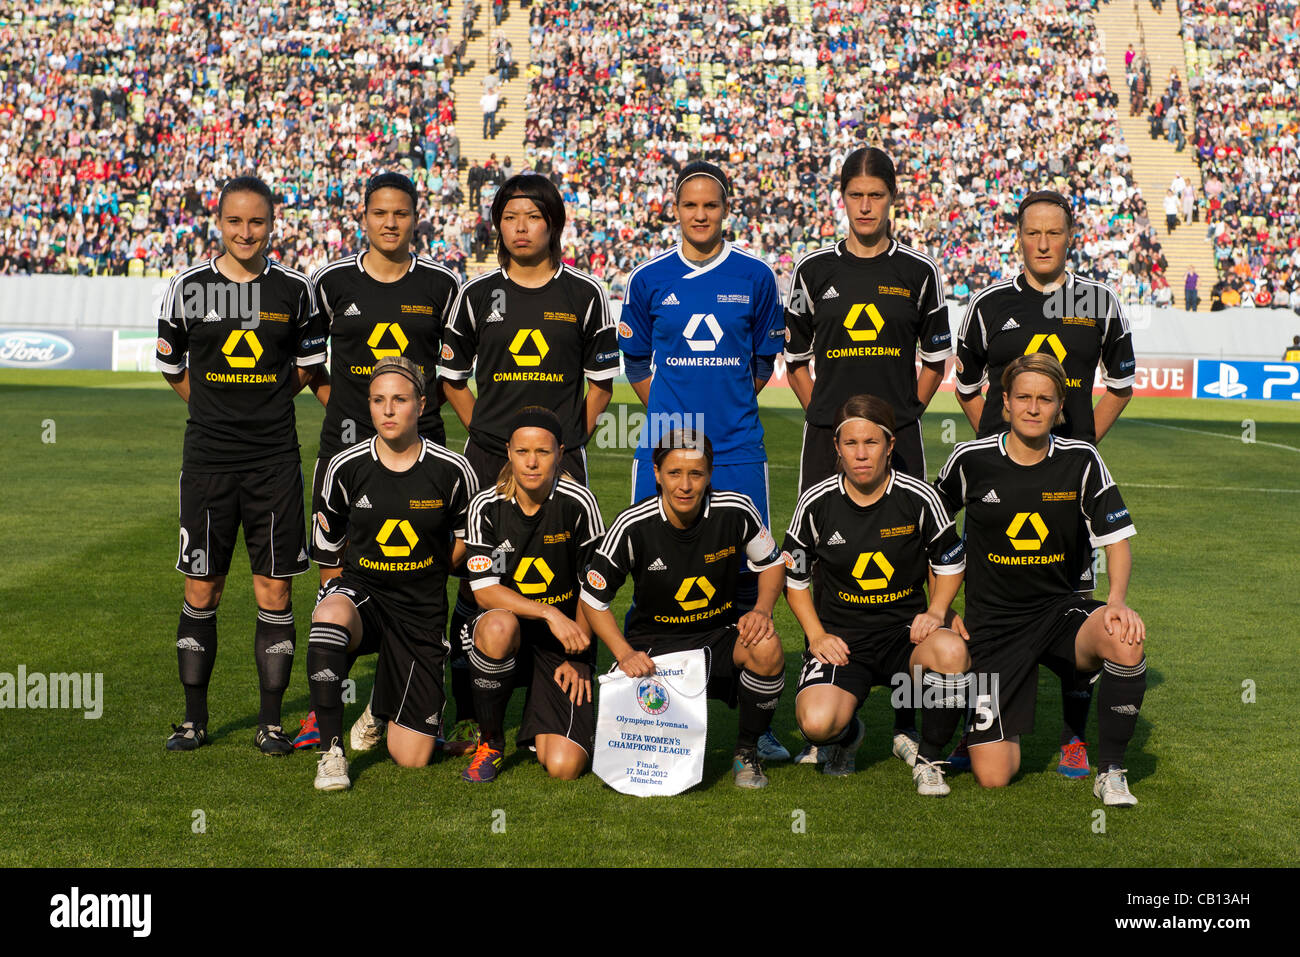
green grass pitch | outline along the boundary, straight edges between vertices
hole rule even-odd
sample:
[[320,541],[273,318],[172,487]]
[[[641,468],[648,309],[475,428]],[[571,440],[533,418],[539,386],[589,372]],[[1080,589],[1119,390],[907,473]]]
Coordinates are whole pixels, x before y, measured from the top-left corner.
[[[947,800],[918,798],[905,767],[889,755],[888,694],[878,689],[864,707],[868,730],[853,777],[830,780],[809,767],[773,766],[764,792],[738,792],[728,774],[735,715],[714,702],[703,784],[677,799],[638,799],[615,794],[590,773],[574,785],[554,782],[509,743],[503,777],[493,786],[473,787],[458,778],[464,761],[447,760],[417,771],[398,769],[380,751],[354,757],[352,792],[315,793],[311,754],[268,760],[252,747],[258,693],[250,639],[255,613],[245,555],[238,550],[219,616],[220,651],[211,690],[212,745],[192,754],[166,754],[162,742],[183,711],[173,643],[183,581],[173,569],[177,537],[176,494],[185,409],[157,375],[7,371],[0,374],[0,448],[5,478],[0,517],[0,673],[102,672],[104,712],[96,721],[69,710],[0,710],[0,865],[126,866],[338,865],[1115,866],[1292,865],[1298,838],[1290,744],[1300,701],[1295,691],[1296,584],[1300,577],[1300,408],[1290,404],[1136,399],[1101,448],[1138,523],[1130,601],[1145,617],[1150,637],[1150,685],[1128,763],[1137,809],[1108,812],[1099,832],[1090,781],[1069,782],[1054,773],[1060,688],[1049,674],[1041,682],[1037,730],[1025,740],[1023,769],[1010,788],[985,794],[968,775],[954,776]],[[801,418],[788,392],[763,395],[775,532],[780,538],[795,503]],[[629,451],[592,449],[590,473],[608,522],[628,500]],[[924,421],[932,476],[956,441],[972,436],[952,397],[941,395]],[[783,602],[776,617],[787,658],[787,691],[775,716],[775,731],[795,751],[792,690],[803,639]],[[309,476],[322,411],[308,395],[297,402],[305,470]],[[301,654],[284,710],[292,731],[309,706]],[[294,583],[300,648],[314,596],[315,571]],[[355,670],[362,698],[346,712],[350,724],[368,694],[374,659],[361,659]],[[522,695],[516,695],[508,724],[516,724]],[[624,385],[615,400],[636,403]]]

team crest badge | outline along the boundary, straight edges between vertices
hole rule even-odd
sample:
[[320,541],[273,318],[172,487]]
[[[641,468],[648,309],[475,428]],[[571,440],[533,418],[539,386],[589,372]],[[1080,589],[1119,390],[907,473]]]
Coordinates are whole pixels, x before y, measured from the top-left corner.
[[165,356],[170,356],[172,353],[172,347],[166,340],[160,337],[157,340],[156,346],[158,354]]
[[645,678],[637,685],[637,701],[642,710],[651,715],[660,715],[667,709],[669,702],[668,692],[662,684],[652,678]]
[[627,338],[631,338],[633,335],[633,329],[625,322],[620,322],[618,326],[618,333],[620,337]]
[[441,357],[445,360],[449,361],[453,359],[454,355],[453,351],[449,345],[443,344],[441,351]]
[[587,571],[587,582],[594,588],[603,590],[606,586],[606,581],[600,573],[593,569]]
[[491,569],[492,565],[492,560],[488,556],[480,555],[469,557],[466,564],[469,571],[475,573],[482,573]]

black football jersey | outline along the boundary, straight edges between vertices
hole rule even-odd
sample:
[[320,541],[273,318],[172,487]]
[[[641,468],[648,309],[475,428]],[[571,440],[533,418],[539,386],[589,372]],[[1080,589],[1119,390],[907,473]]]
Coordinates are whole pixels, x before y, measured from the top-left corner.
[[926,595],[927,565],[937,575],[957,575],[965,569],[964,546],[936,491],[925,482],[892,470],[881,499],[866,507],[850,500],[841,474],[810,487],[798,500],[784,543],[788,587],[805,590],[811,584],[813,565],[820,566],[824,582],[817,592],[817,613],[825,629],[879,629],[908,624],[929,606]]
[[[544,505],[533,516],[525,515],[513,498],[504,498],[495,487],[483,490],[471,503],[468,520],[466,574],[474,590],[500,584],[530,600],[557,606],[569,618],[576,617],[579,581],[605,531],[596,498],[589,489],[570,479],[560,477]],[[545,637],[537,636],[552,651],[564,654],[563,646],[546,630]],[[594,642],[586,654],[594,661]]]
[[899,427],[916,421],[925,409],[917,396],[916,356],[939,363],[952,354],[951,335],[943,283],[937,264],[927,256],[893,240],[882,254],[868,258],[856,257],[842,241],[807,254],[795,267],[786,310],[786,362],[813,362],[815,378],[806,421],[819,427],[832,427],[837,409],[851,396],[867,392],[891,403]]
[[510,425],[521,406],[538,405],[554,410],[561,422],[565,449],[577,449],[586,443],[584,379],[609,380],[619,373],[619,349],[604,286],[588,275],[564,264],[547,284],[536,289],[519,286],[500,269],[469,280],[459,293],[443,339],[440,374],[446,378],[464,380],[474,371],[477,395],[469,431],[477,445],[494,454],[505,455]]
[[330,459],[324,482],[324,511],[317,514],[313,532],[321,549],[337,549],[346,542],[344,573],[359,578],[385,599],[385,608],[403,619],[427,627],[432,622],[445,622],[447,606],[445,589],[455,537],[464,537],[469,502],[477,491],[477,481],[467,460],[425,438],[417,462],[405,472],[392,472],[378,459],[376,437],[342,450]]
[[593,560],[582,587],[584,601],[599,609],[607,609],[627,576],[634,581],[634,603],[626,628],[626,637],[681,636],[704,633],[739,621],[736,599],[738,577],[744,564],[756,573],[782,562],[781,552],[750,498],[739,492],[708,491],[697,521],[688,529],[678,529],[667,520],[659,496],[647,498],[619,514]]
[[962,395],[972,396],[988,385],[977,437],[984,437],[1005,430],[1001,376],[1007,365],[1019,355],[1043,352],[1055,355],[1067,375],[1067,393],[1064,405],[1065,422],[1052,430],[1057,435],[1096,443],[1092,393],[1095,372],[1100,361],[1104,385],[1118,390],[1134,384],[1135,363],[1129,324],[1117,297],[1107,286],[1066,273],[1066,284],[1050,295],[1030,287],[1022,275],[987,287],[972,298],[957,342],[957,389]]
[[218,271],[213,260],[203,261],[171,279],[159,316],[156,362],[161,371],[178,375],[188,367],[190,391],[183,457],[184,469],[212,472],[237,471],[299,458],[293,399],[297,389],[295,368],[325,362],[324,334],[315,311],[308,277],[268,257],[262,274],[248,283],[233,282]]
[[1092,547],[1101,547],[1134,535],[1136,530],[1118,489],[1096,449],[1089,442],[1051,437],[1048,455],[1034,466],[1018,465],[1006,452],[1007,433],[958,444],[934,483],[950,515],[965,507],[963,531],[967,554],[965,618],[973,629],[1008,615],[1024,616],[1075,592],[1080,570],[1077,566],[1082,515]]
[[322,457],[376,435],[368,404],[368,383],[376,360],[402,354],[417,364],[427,379],[426,409],[419,421],[420,434],[445,445],[445,432],[439,412],[436,373],[442,336],[458,287],[457,274],[427,258],[414,256],[405,277],[389,284],[371,277],[363,267],[363,253],[339,259],[321,268],[312,277],[318,308],[330,339],[330,396],[321,431],[320,453]]

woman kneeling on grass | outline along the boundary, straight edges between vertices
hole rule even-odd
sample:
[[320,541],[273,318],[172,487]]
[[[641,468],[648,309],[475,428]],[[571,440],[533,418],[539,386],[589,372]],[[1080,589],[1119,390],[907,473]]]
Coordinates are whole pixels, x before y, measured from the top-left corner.
[[343,573],[325,583],[313,614],[308,653],[309,687],[321,737],[315,788],[340,791],[351,786],[342,739],[343,711],[342,684],[358,654],[379,652],[371,711],[376,719],[388,722],[387,751],[400,766],[419,767],[430,763],[444,707],[443,671],[445,662],[446,578],[465,553],[463,540],[468,504],[478,487],[468,461],[418,434],[419,418],[425,404],[425,379],[413,361],[400,356],[382,358],[374,367],[369,386],[370,410],[377,434],[368,441],[350,447],[331,457],[324,483],[324,501],[313,530],[322,548],[334,548],[347,541]]
[[[937,796],[949,794],[939,758],[964,713],[970,658],[962,635],[944,625],[960,585],[965,562],[963,545],[938,495],[928,484],[892,468],[895,420],[891,405],[872,395],[855,395],[838,409],[833,436],[839,473],[812,486],[799,498],[784,545],[787,567],[786,596],[808,639],[795,705],[799,729],[825,756],[822,773],[839,776],[853,773],[864,729],[856,715],[872,686],[891,685],[908,710],[921,700],[924,719],[913,775],[919,794]],[[815,603],[809,586],[819,565],[822,578]],[[924,587],[931,572],[928,602]]]
[[[965,618],[978,688],[968,738],[973,773],[983,787],[1004,787],[1020,768],[1020,735],[1033,729],[1038,665],[1065,665],[1098,675],[1098,727],[1100,746],[1094,794],[1109,806],[1132,806],[1138,802],[1129,790],[1122,760],[1133,735],[1146,686],[1145,627],[1139,615],[1125,604],[1132,563],[1129,539],[1136,531],[1111,475],[1093,445],[1052,435],[1052,426],[1061,422],[1067,375],[1054,357],[1039,352],[1014,358],[1002,374],[1004,416],[1010,431],[958,445],[935,483],[951,515],[965,507],[964,533],[968,557]],[[1106,548],[1110,595],[1105,603],[1077,595],[1080,515],[1094,547]]]

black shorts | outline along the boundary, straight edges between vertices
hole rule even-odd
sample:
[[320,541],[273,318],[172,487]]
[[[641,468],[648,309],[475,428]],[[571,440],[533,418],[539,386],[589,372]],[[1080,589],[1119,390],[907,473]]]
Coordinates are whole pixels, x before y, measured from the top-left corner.
[[[481,490],[495,485],[502,470],[509,460],[503,455],[497,455],[481,447],[471,437],[466,443],[464,454],[476,476]],[[587,476],[585,447],[565,451],[560,468],[581,484],[587,485]]]
[[871,688],[879,686],[898,686],[897,675],[908,676],[910,658],[916,647],[910,640],[910,627],[901,625],[882,630],[840,634],[849,647],[849,663],[842,666],[822,663],[805,650],[796,696],[807,688],[822,685],[831,685],[853,694],[859,707],[865,701]]
[[319,591],[320,598],[337,593],[343,595],[356,607],[362,623],[362,639],[356,655],[379,652],[371,710],[377,718],[390,721],[403,728],[427,736],[436,736],[440,728],[445,698],[443,675],[448,646],[444,635],[445,621],[437,620],[417,623],[394,614],[393,608],[368,586],[344,573],[326,582]]
[[[834,429],[805,422],[800,460],[799,491],[800,495],[813,485],[835,474],[838,469],[838,460],[834,445]],[[896,433],[894,450],[891,465],[899,471],[925,481],[926,466],[922,433],[919,421],[900,427]]]
[[309,557],[321,567],[337,568],[342,566],[347,544],[345,540],[335,547],[328,545],[323,538],[318,537],[320,521],[318,517],[324,509],[324,481],[331,457],[318,457],[313,468],[310,531],[308,550]]
[[627,639],[630,646],[636,651],[644,652],[651,657],[684,651],[703,649],[708,651],[707,659],[708,671],[707,698],[724,701],[731,708],[736,708],[740,673],[734,662],[734,651],[739,633],[736,625],[731,625],[698,634],[682,636],[646,636]]
[[[595,644],[578,658],[565,655],[562,651],[547,646],[555,644],[547,626],[539,622],[519,619],[521,635],[513,675],[513,688],[527,688],[523,713],[517,737],[517,746],[521,748],[531,745],[538,734],[555,734],[574,742],[590,756],[593,752],[596,722],[593,699],[585,700],[581,706],[576,706],[554,678],[555,671],[567,660],[585,678],[595,684],[594,676]],[[466,653],[473,645],[473,635],[477,624],[488,612],[480,611],[462,627],[461,642]]]
[[192,578],[228,575],[238,532],[242,524],[252,574],[275,578],[288,578],[308,571],[303,506],[303,486],[299,461],[294,460],[238,472],[180,472],[180,543],[177,570]]
[[978,745],[1006,740],[1033,731],[1036,704],[1038,665],[1043,664],[1058,674],[1075,674],[1075,640],[1078,632],[1091,614],[1106,603],[1070,594],[1046,611],[998,622],[995,627],[971,628],[970,650],[975,685],[970,691],[972,707],[968,729],[968,745]]

